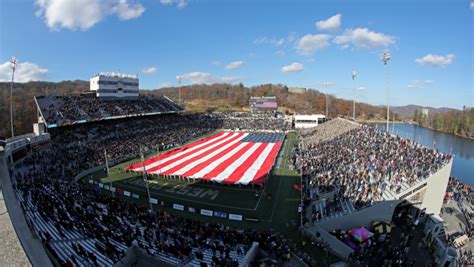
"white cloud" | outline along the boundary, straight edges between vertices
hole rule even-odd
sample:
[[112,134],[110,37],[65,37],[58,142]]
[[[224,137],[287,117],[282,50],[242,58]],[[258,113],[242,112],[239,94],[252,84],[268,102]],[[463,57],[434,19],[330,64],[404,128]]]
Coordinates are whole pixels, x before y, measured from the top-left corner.
[[183,80],[187,80],[192,84],[207,84],[214,83],[214,79],[210,73],[200,72],[190,72],[192,73],[188,73],[181,75],[181,79]]
[[287,36],[288,37],[280,38],[269,37],[265,36],[259,37],[254,40],[254,44],[259,44],[257,45],[263,44],[267,44],[279,47],[284,45],[293,43],[296,39],[295,33],[292,33]]
[[425,88],[425,87],[430,85],[435,81],[431,80],[414,80],[406,87],[411,88]]
[[318,50],[325,48],[329,46],[329,43],[330,35],[326,34],[317,34],[315,35],[307,34],[297,41],[296,46],[295,45],[297,52],[301,55],[308,56],[313,54]]
[[444,66],[448,65],[452,63],[456,55],[452,54],[448,54],[444,56],[440,55],[428,54],[420,58],[415,59],[416,64],[425,65],[440,66]]
[[471,2],[470,5],[470,9],[473,10],[474,10],[474,2]]
[[342,15],[339,13],[331,17],[326,20],[317,21],[316,24],[316,28],[319,30],[328,30],[333,31],[338,30],[341,25],[341,19]]
[[238,68],[242,66],[245,63],[242,61],[235,61],[233,62],[232,62],[225,66],[225,70],[233,70]]
[[[39,66],[33,63],[28,62],[18,63],[15,73],[15,82],[19,82],[22,83],[30,81],[44,80],[48,72],[48,69],[39,67]],[[8,61],[0,65],[0,82],[6,82],[11,81],[12,70],[10,66],[10,62]]]
[[129,20],[139,17],[146,9],[139,3],[131,3],[131,0],[120,0],[116,1],[112,0],[75,0],[71,1],[61,0],[34,0],[37,7],[36,16],[42,18],[48,27],[53,30],[59,30],[62,28],[73,30],[79,29],[83,31],[87,30],[108,16],[115,15],[121,20]]
[[152,74],[157,72],[158,70],[158,68],[154,67],[149,67],[142,70],[143,75],[144,74]]
[[343,34],[335,37],[334,42],[339,45],[346,49],[348,44],[352,44],[357,47],[364,48],[371,48],[386,47],[390,45],[395,43],[395,37],[381,33],[372,31],[366,28],[358,28],[354,29],[346,29]]
[[145,11],[144,7],[140,4],[138,3],[134,4],[130,4],[128,0],[119,0],[117,4],[113,6],[111,10],[112,10],[113,13],[118,15],[118,17],[122,20],[128,20],[136,18],[141,16],[141,14]]
[[304,67],[303,64],[296,62],[295,62],[285,66],[284,65],[281,69],[281,72],[288,73],[300,72],[303,71]]
[[186,7],[188,4],[188,0],[160,0],[160,3],[164,5],[176,5],[178,9],[182,9]]
[[188,73],[181,75],[181,77],[183,81],[187,81],[191,84],[203,84],[224,83],[236,83],[244,80],[244,78],[242,77],[237,76],[221,77],[216,77],[211,74],[212,73],[202,72],[190,72],[192,73]]

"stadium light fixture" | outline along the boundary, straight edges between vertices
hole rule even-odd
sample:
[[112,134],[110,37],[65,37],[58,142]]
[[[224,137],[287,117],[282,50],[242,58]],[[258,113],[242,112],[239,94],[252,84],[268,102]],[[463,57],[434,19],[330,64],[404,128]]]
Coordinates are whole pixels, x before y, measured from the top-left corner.
[[390,93],[389,86],[389,79],[388,62],[391,58],[389,51],[384,51],[381,55],[380,57],[384,64],[385,74],[386,92],[387,102],[387,106],[386,125],[386,129],[388,133],[389,131],[389,114],[390,110],[389,105],[389,97]]
[[179,85],[178,90],[178,102],[180,106],[181,104],[181,85],[182,77],[180,76],[176,76],[176,81],[177,81]]
[[11,137],[14,137],[14,130],[13,111],[13,87],[15,70],[16,70],[18,64],[18,60],[14,57],[13,56],[10,62],[10,66],[12,70],[12,75],[10,91],[10,113],[11,131]]
[[[326,110],[326,121],[328,118],[328,92],[325,92],[325,101],[326,99],[325,103],[326,102],[325,104],[326,108],[325,106]],[[332,83],[330,82],[325,82],[322,84],[324,88],[326,88],[327,91],[327,88],[331,86]]]
[[353,119],[355,122],[355,79],[357,75],[357,73],[355,69],[353,70],[352,71],[353,88]]

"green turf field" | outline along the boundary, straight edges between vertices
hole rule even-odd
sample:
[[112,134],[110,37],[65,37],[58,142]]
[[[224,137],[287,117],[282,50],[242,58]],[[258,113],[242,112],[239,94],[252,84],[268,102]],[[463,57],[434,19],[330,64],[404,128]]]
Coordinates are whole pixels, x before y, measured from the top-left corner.
[[[245,218],[259,219],[258,225],[264,228],[270,225],[275,226],[281,217],[281,225],[293,220],[299,222],[297,209],[300,193],[294,189],[293,184],[299,183],[299,176],[297,172],[288,169],[288,158],[296,140],[296,133],[288,133],[283,147],[279,154],[279,166],[273,169],[266,182],[264,189],[248,186],[244,187],[221,185],[205,184],[197,182],[191,183],[174,180],[168,180],[161,178],[149,179],[150,196],[159,201],[156,209],[164,209],[174,213],[179,213],[184,216],[197,217],[203,217],[207,220],[226,221],[230,220],[205,216],[172,209],[172,204],[179,204],[185,206],[186,210],[191,207],[197,210],[205,209],[241,215]],[[113,187],[122,189],[140,195],[139,199],[134,201],[147,203],[147,196],[146,187],[141,174],[135,173],[124,173],[121,169],[134,161],[129,161],[110,168],[108,177],[103,169],[92,174],[93,179],[107,185],[112,182]],[[250,224],[248,222],[231,222],[237,224]],[[256,227],[255,222],[249,222],[252,227]]]

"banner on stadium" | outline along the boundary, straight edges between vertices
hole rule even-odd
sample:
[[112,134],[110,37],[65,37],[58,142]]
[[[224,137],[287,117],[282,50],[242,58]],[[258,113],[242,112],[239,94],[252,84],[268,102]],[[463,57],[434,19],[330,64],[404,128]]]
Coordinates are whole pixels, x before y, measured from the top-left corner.
[[247,217],[246,216],[245,221],[255,222],[259,222],[259,219],[257,218]]
[[210,216],[212,217],[213,215],[213,211],[204,209],[201,209],[201,215]]
[[214,213],[214,217],[223,218],[227,218],[227,213],[223,212],[215,211]]
[[105,185],[102,187],[106,190],[109,190],[110,186],[109,185]]
[[150,198],[149,201],[151,204],[158,204],[158,200],[154,198]]
[[139,199],[139,195],[134,193],[132,193],[132,197],[138,199]]
[[180,211],[184,211],[184,206],[179,204],[173,204],[173,209],[180,210]]
[[110,187],[110,191],[112,192],[116,192],[116,188],[114,187]]
[[233,214],[229,214],[229,220],[240,221],[242,221],[243,217],[242,215]]
[[102,188],[103,188],[104,184],[100,183],[99,182],[99,187]]
[[195,213],[195,208],[193,207],[188,207],[188,211],[194,213]]
[[128,191],[124,191],[123,194],[126,196],[130,197],[131,195],[132,194]]

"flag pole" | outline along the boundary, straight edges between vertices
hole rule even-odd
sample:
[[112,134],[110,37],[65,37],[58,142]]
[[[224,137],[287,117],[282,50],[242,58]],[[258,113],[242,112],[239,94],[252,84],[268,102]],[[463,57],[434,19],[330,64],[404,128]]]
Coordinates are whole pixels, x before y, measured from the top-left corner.
[[146,186],[147,193],[148,197],[148,200],[150,211],[153,211],[150,194],[148,181],[147,179],[146,170],[144,162],[144,156],[141,145],[140,147],[140,151],[141,161],[143,169],[143,180]]
[[113,192],[112,190],[113,186],[112,185],[112,180],[109,175],[109,170],[108,159],[106,151],[106,149],[104,149],[104,154],[106,167],[106,171],[107,177],[109,181],[110,191],[112,192],[112,196],[116,197],[115,196],[114,190]]

